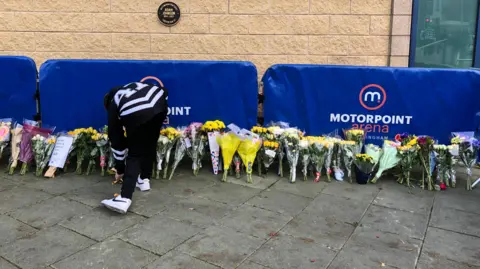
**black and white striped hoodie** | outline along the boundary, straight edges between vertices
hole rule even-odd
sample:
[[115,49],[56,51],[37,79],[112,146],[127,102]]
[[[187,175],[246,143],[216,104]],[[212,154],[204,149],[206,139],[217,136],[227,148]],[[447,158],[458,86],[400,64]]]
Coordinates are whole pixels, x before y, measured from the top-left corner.
[[160,86],[138,82],[134,82],[117,88],[110,94],[114,94],[107,107],[108,113],[108,135],[110,140],[114,158],[118,161],[123,161],[126,156],[126,151],[127,145],[123,127],[125,127],[127,134],[132,130],[151,119],[156,115],[162,113],[166,113],[168,109],[168,93],[167,89]]

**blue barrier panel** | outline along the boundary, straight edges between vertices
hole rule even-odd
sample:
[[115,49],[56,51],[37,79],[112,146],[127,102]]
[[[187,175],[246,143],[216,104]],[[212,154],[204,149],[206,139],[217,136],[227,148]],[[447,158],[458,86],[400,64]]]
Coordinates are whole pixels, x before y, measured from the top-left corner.
[[472,70],[457,70],[365,67],[297,65],[276,65],[268,69],[263,78],[265,99],[264,108],[265,122],[282,120],[303,129],[310,135],[320,135],[345,128],[360,128],[366,130],[368,142],[379,142],[385,138],[393,138],[397,133],[406,132],[433,136],[442,143],[447,143],[452,131],[474,130],[474,119],[476,112],[480,110],[480,72]]
[[37,69],[35,63],[31,58],[20,56],[0,56],[0,108],[0,118],[13,118],[19,122],[25,118],[31,119],[36,113],[36,103],[34,97],[36,90]]
[[173,126],[185,126],[194,121],[202,121],[220,119],[227,123],[234,122],[241,127],[248,127],[255,125],[257,116],[257,95],[258,91],[257,72],[255,66],[248,62],[171,61],[130,61],[98,60],[49,60],[42,65],[40,71],[40,85],[43,122],[56,126],[62,130],[67,130],[79,127],[91,126],[98,128],[106,124],[106,113],[103,106],[103,97],[112,87],[124,85],[130,82],[143,81],[157,83],[158,78],[169,91],[169,124]]

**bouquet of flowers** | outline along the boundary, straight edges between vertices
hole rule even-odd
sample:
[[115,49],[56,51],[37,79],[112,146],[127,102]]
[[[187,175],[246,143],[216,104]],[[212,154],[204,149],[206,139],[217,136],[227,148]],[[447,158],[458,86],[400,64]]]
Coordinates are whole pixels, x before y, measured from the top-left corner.
[[17,123],[15,127],[12,131],[11,148],[11,154],[9,166],[8,170],[10,175],[13,175],[18,163],[18,161],[20,150],[20,146],[22,139],[23,131],[23,127],[22,125]]
[[[413,145],[417,145],[416,140],[417,142],[417,137],[414,135],[412,135],[407,133],[403,133],[401,134],[397,134],[395,137],[395,141],[401,144],[401,146],[405,146],[405,145],[409,144],[413,146]],[[413,140],[415,142],[410,142]]]
[[365,139],[365,134],[364,130],[360,129],[346,129],[348,130],[344,130],[344,133],[345,139],[351,141],[355,141],[355,142],[357,146],[355,154],[361,153]]
[[316,173],[315,177],[314,182],[319,182],[321,176],[321,172],[324,165],[329,146],[328,147],[328,142],[324,140],[317,140],[310,145],[311,159],[311,161],[314,166]]
[[174,162],[173,161],[171,172],[168,180],[171,180],[178,165],[185,155],[186,151],[187,151],[187,147],[185,139],[185,128],[179,128],[181,129],[177,129],[178,133],[177,141],[175,145]]
[[460,159],[465,166],[467,171],[467,190],[472,190],[472,183],[471,179],[472,175],[472,168],[476,161],[480,147],[480,141],[474,138],[469,138],[462,136],[457,136],[451,139],[452,144],[457,144],[459,148],[459,155]]
[[417,161],[418,147],[416,143],[416,139],[410,141],[414,141],[406,144],[407,145],[399,146],[397,149],[400,160],[399,162],[401,170],[401,173],[397,182],[401,184],[405,184],[409,187],[411,187],[410,176],[412,170]]
[[[435,187],[436,190],[444,190],[451,185],[449,180],[450,178],[449,174],[453,165],[453,157],[451,151],[452,145],[449,146],[445,145],[434,145],[434,150],[436,159],[437,167],[437,177]],[[453,181],[452,185],[454,185]]]
[[0,119],[0,159],[2,158],[4,149],[8,146],[8,144],[10,141],[11,131],[12,119],[8,118],[10,119]]
[[220,148],[217,141],[217,136],[224,132],[226,128],[225,123],[219,120],[213,121],[207,121],[202,127],[203,132],[208,134],[208,141],[210,156],[212,163],[213,172],[216,176],[222,169],[221,165],[220,152]]
[[44,137],[48,137],[53,132],[55,128],[42,128],[28,124],[24,124],[23,129],[22,139],[20,145],[20,150],[19,159],[22,163],[22,167],[20,173],[21,175],[25,175],[27,173],[29,164],[33,161],[34,157],[33,155],[32,142],[32,138],[38,134]]
[[397,149],[399,145],[395,142],[386,140],[383,145],[382,151],[383,153],[380,158],[379,164],[379,168],[375,176],[371,181],[371,183],[376,183],[381,176],[383,172],[396,166],[400,161],[400,156],[398,155],[398,151]]
[[[276,141],[275,136],[273,133],[272,134],[268,128],[258,126],[254,126],[253,128],[252,126],[251,132],[259,136],[264,141]],[[263,175],[262,174],[262,163],[264,163],[263,157],[264,158],[265,157],[269,159],[272,159],[268,157],[270,156],[265,156],[264,151],[262,149],[262,153],[257,155],[257,160],[256,158],[259,176]]]
[[331,182],[331,177],[332,171],[331,167],[332,163],[334,149],[335,147],[335,143],[333,139],[329,138],[326,140],[327,142],[325,145],[327,148],[324,164],[326,171],[327,178],[327,182]]
[[80,175],[83,173],[82,166],[86,157],[88,161],[87,174],[91,174],[90,173],[95,163],[95,160],[98,156],[98,150],[95,139],[99,137],[97,137],[98,132],[91,127],[87,128],[81,128],[78,133],[77,139],[75,141],[76,154],[77,158],[77,162],[76,173]]
[[263,143],[260,154],[261,158],[261,164],[262,162],[265,168],[265,174],[267,174],[269,168],[274,161],[280,146],[278,142],[274,141],[264,140]]
[[95,171],[96,165],[96,159],[100,157],[101,160],[100,151],[99,143],[100,144],[107,144],[108,135],[104,135],[106,136],[104,138],[102,134],[100,134],[95,129],[91,136],[92,146],[89,153],[87,157],[88,159],[88,163],[85,175],[89,175]]
[[[423,167],[424,176],[426,173],[426,179],[428,187],[428,190],[433,190],[432,169],[432,160],[431,155],[433,154],[433,150],[434,140],[429,136],[419,136],[417,139],[417,143],[419,147],[418,154],[421,163]],[[422,180],[422,188],[425,188],[425,178],[423,175]]]
[[311,144],[309,140],[305,139],[301,139],[299,144],[300,150],[300,157],[302,164],[302,172],[304,176],[304,181],[308,180],[307,179],[308,167],[310,163],[311,159],[310,144]]
[[235,152],[234,157],[233,155],[233,160],[232,165],[234,166],[235,176],[238,180],[241,176],[241,169],[242,163],[240,155],[239,156],[238,152]]
[[228,132],[217,137],[217,141],[221,149],[222,157],[223,158],[224,172],[222,179],[222,181],[226,182],[227,181],[227,177],[230,165],[231,165],[233,157],[239,146],[241,142],[241,139],[233,133],[232,132]]
[[371,176],[372,173],[376,164],[371,156],[367,154],[356,154],[355,156],[354,163],[356,166],[356,179],[358,183],[362,183],[366,184]]
[[198,175],[199,170],[201,167],[201,159],[204,153],[205,149],[205,137],[202,132],[202,128],[203,124],[201,123],[191,123],[185,130],[185,137],[184,139],[187,150],[187,153],[193,162],[192,167],[194,176]]
[[295,183],[296,179],[296,169],[298,162],[300,150],[300,141],[301,137],[300,135],[300,131],[294,128],[287,128],[283,134],[283,143],[285,148],[286,154],[290,169],[290,175],[289,179],[291,183]]
[[246,167],[247,177],[247,183],[253,183],[252,174],[253,169],[252,169],[257,153],[260,148],[262,143],[261,139],[248,137],[242,141],[238,147],[237,151],[242,160]]
[[285,155],[285,153],[284,148],[285,148],[283,139],[282,138],[283,134],[285,130],[281,127],[276,125],[271,126],[266,129],[274,136],[275,140],[279,143],[278,158],[279,162],[278,175],[283,178],[283,159]]
[[347,175],[349,179],[350,183],[352,183],[353,182],[352,177],[352,167],[354,160],[357,148],[355,141],[354,141],[345,140],[340,142],[340,143],[341,156],[343,157],[343,161],[345,165],[345,167],[347,171]]
[[175,128],[169,127],[160,131],[160,135],[157,143],[156,156],[157,164],[156,179],[160,179],[160,172],[162,171],[163,161],[165,158],[165,167],[164,171],[163,178],[166,178],[168,169],[168,165],[170,158],[171,151],[177,140],[180,134]]
[[101,133],[96,134],[95,137],[96,145],[98,149],[100,157],[101,176],[105,176],[105,172],[107,167],[106,158],[107,160],[107,155],[110,149],[110,148],[107,131],[106,133],[104,128]]
[[36,176],[38,177],[42,176],[42,174],[47,165],[54,148],[56,140],[56,136],[50,136],[46,138],[38,134],[32,138],[32,146],[34,157],[36,164]]

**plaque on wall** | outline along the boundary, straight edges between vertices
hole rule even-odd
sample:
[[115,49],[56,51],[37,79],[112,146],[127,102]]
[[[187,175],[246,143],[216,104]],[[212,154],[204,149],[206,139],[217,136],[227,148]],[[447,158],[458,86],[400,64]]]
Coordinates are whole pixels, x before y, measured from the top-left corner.
[[158,17],[161,23],[166,26],[170,27],[176,25],[180,18],[181,14],[181,13],[180,9],[178,5],[172,2],[163,2],[158,9]]

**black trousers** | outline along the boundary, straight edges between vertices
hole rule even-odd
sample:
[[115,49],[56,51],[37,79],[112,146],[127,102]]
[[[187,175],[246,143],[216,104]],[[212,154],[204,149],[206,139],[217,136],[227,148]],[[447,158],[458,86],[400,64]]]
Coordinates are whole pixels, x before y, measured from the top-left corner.
[[140,175],[140,179],[150,179],[152,175],[153,164],[156,158],[156,151],[157,143],[160,133],[161,128],[167,114],[163,113],[155,116],[147,122],[139,126],[134,130],[127,130],[127,138],[128,152],[126,160],[125,174],[124,175],[121,196],[127,198],[131,199],[136,185],[137,179]]

